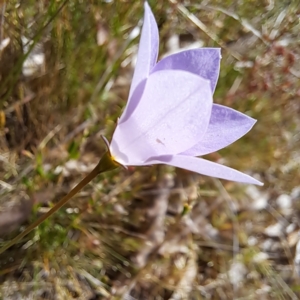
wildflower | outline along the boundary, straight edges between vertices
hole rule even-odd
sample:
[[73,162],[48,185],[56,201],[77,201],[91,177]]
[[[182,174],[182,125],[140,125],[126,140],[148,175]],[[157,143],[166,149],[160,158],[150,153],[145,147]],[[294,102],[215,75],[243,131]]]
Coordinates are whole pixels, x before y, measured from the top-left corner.
[[149,6],[145,2],[145,11],[144,22],[138,54],[138,58],[130,90],[128,103],[118,123],[109,148],[109,152],[105,153],[95,168],[85,177],[66,195],[47,212],[30,225],[18,235],[0,248],[0,254],[15,244],[63,206],[85,186],[99,174],[116,168],[120,165],[127,166],[131,165],[142,166],[157,164],[165,164],[189,170],[205,175],[241,182],[262,185],[259,181],[245,174],[225,166],[203,159],[195,157],[217,151],[229,145],[244,135],[252,128],[256,121],[243,114],[225,106],[213,104],[212,97],[219,74],[220,58],[220,49],[210,48],[183,51],[167,57],[156,63],[157,59],[159,38],[157,25]]
[[189,170],[205,175],[241,182],[262,185],[259,181],[245,174],[225,166],[197,157],[222,149],[237,140],[249,131],[255,123],[255,120],[237,111],[221,105],[213,104],[213,95],[219,74],[221,54],[219,48],[206,48],[189,50],[168,56],[157,63],[159,41],[157,24],[148,4],[145,2],[145,13],[136,66],[129,94],[128,102],[123,113],[118,122],[109,148],[113,160],[124,166],[143,166],[155,164],[165,164]]

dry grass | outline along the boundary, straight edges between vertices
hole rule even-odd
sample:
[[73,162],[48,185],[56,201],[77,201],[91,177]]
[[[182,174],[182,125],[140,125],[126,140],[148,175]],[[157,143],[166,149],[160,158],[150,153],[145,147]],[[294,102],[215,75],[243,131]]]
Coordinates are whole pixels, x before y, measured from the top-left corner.
[[[199,41],[206,47],[221,46],[223,57],[220,78],[215,95],[215,102],[230,106],[258,119],[257,125],[245,138],[208,158],[256,175],[266,184],[261,189],[199,176],[186,171],[160,166],[113,171],[99,177],[54,216],[0,257],[0,299],[299,299],[299,237],[299,151],[300,75],[299,14],[298,1],[208,1],[199,4],[195,1],[150,1],[159,26],[162,54],[175,48],[169,44],[171,39],[178,38],[180,48]],[[132,63],[138,39],[130,40],[129,35],[142,17],[143,9],[140,1],[50,1],[13,1],[1,1],[0,11],[0,233],[3,243],[48,209],[92,168],[105,150],[99,135],[111,136],[116,120],[125,104],[132,73]]]

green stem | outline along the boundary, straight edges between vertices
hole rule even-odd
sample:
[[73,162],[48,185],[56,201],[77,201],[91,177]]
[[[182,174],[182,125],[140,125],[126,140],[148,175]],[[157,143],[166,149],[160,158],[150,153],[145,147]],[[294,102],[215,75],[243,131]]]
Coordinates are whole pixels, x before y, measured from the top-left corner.
[[116,168],[120,166],[112,160],[109,153],[107,151],[97,165],[89,174],[85,177],[65,196],[52,208],[46,213],[39,218],[30,225],[22,232],[10,241],[4,246],[0,250],[0,254],[2,253],[15,244],[29,233],[35,228],[52,215],[62,207],[75,195],[99,174]]

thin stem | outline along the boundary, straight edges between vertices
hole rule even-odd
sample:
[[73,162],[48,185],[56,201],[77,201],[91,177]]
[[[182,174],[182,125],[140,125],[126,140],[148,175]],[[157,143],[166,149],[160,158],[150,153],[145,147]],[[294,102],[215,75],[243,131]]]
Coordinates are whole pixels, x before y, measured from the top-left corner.
[[102,158],[96,167],[85,177],[65,196],[52,208],[46,213],[39,218],[31,224],[22,232],[10,241],[0,249],[0,254],[2,253],[15,244],[39,225],[62,207],[75,195],[99,174],[104,172],[119,167],[111,158],[108,151]]

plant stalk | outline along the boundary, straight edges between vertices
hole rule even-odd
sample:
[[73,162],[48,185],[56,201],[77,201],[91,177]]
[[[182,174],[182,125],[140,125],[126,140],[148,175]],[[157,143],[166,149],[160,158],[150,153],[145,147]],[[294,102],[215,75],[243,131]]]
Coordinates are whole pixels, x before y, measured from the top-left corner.
[[35,221],[31,224],[22,232],[10,241],[0,249],[0,254],[2,253],[15,244],[19,241],[29,233],[35,228],[52,215],[62,207],[75,195],[84,187],[95,178],[98,174],[117,168],[119,165],[111,159],[109,152],[106,152],[97,165],[89,174],[85,177],[65,196],[57,203],[50,210]]

